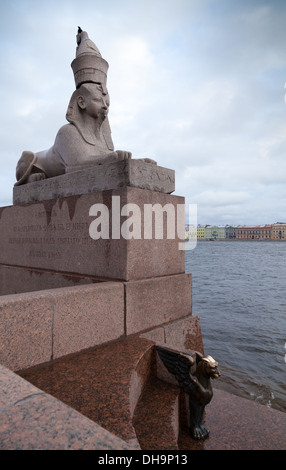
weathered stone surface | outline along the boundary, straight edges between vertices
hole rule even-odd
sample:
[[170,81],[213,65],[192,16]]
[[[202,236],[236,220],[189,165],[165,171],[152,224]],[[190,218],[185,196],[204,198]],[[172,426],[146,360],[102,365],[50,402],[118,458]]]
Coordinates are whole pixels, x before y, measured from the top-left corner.
[[[185,272],[185,252],[180,250],[177,229],[178,218],[184,235],[184,219],[176,217],[178,206],[184,207],[184,198],[137,188],[126,187],[121,189],[106,191],[96,191],[92,193],[30,204],[10,206],[0,209],[0,237],[1,241],[0,264],[42,269],[64,273],[95,276],[108,280],[120,280],[141,279],[181,273]],[[154,207],[157,203],[162,209],[167,205],[174,209],[176,215],[174,239],[168,236],[167,225],[162,218],[154,221],[153,228],[158,220],[163,228],[162,239],[156,239],[156,234],[152,233],[150,239],[144,237],[144,204]],[[90,225],[97,217],[88,215],[93,204],[102,204],[107,208],[109,220],[109,238],[92,239],[89,232]],[[122,238],[122,229],[124,222],[132,217],[121,216],[122,208],[128,204],[135,204],[140,212],[139,224],[140,238]],[[113,226],[119,228],[119,232],[114,234]],[[113,223],[112,216],[119,221]]]
[[0,366],[0,380],[1,384],[0,395],[0,419],[1,423],[0,434],[0,450],[6,450],[123,450],[129,450],[133,447],[84,416],[55,398],[48,395],[4,367]]
[[141,188],[171,194],[175,189],[175,174],[174,170],[169,169],[152,164],[139,159],[131,159],[99,165],[95,165],[81,169],[59,176],[14,187],[13,192],[13,204],[24,204],[39,201],[43,201],[61,197],[71,196],[88,193],[98,190],[107,190],[120,188],[126,186]]
[[53,301],[51,296],[41,290],[41,292],[2,296],[0,298],[0,364],[1,364],[13,370],[16,370],[49,361],[52,353],[52,331]]
[[55,289],[52,291],[54,312],[53,345],[53,356],[55,359],[62,356],[80,351],[103,343],[117,339],[124,335],[124,287],[122,283],[105,282],[93,285],[80,286],[61,289]]
[[40,269],[35,269],[26,267],[10,266],[0,265],[0,296],[4,295],[19,294],[19,293],[32,292],[63,287],[71,287],[77,285],[90,284],[98,282],[96,278],[80,275],[64,273],[60,273],[52,271],[47,271]]
[[137,333],[144,330],[150,329],[156,326],[168,323],[178,319],[186,317],[192,313],[192,299],[191,274],[182,274],[136,281],[131,281],[126,284],[126,325],[127,335]]
[[14,295],[0,296],[0,364],[14,370],[19,370],[50,361],[51,359],[92,347],[102,343],[119,339],[124,333],[124,283],[101,283],[40,291]]
[[199,316],[190,315],[189,317],[173,321],[150,330],[141,334],[140,336],[155,342],[157,344],[163,344],[174,349],[183,350],[194,350],[204,354],[202,335]]
[[[134,337],[92,348],[77,355],[64,357],[51,364],[21,372],[21,376],[40,389],[62,401],[134,447],[140,449],[132,421],[135,406],[141,393],[138,389],[143,389],[150,373],[150,369],[153,356],[152,350],[153,344],[145,339]],[[140,384],[134,384],[134,375],[136,375]]]

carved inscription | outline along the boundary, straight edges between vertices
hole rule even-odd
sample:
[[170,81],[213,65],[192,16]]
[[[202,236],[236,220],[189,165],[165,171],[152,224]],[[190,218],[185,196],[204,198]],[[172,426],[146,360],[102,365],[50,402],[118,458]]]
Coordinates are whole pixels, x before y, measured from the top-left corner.
[[[73,245],[73,246],[94,244],[97,240],[92,240],[89,236],[89,224],[86,222],[70,222],[68,223],[56,223],[44,224],[18,225],[13,227],[13,235],[9,237],[8,242],[11,245],[29,245],[28,256],[32,258],[57,259],[62,259],[62,254],[60,248],[66,245]],[[37,219],[46,216],[45,212],[37,212]],[[48,245],[51,249],[46,249]]]

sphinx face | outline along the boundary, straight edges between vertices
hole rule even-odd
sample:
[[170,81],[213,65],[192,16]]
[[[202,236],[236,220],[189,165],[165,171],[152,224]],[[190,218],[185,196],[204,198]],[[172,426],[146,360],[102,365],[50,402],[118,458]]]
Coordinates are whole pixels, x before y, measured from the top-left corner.
[[83,94],[79,96],[78,100],[78,104],[81,109],[86,111],[84,112],[92,118],[101,120],[102,122],[107,116],[110,102],[109,97],[107,90],[103,88],[100,84],[89,84],[82,87]]

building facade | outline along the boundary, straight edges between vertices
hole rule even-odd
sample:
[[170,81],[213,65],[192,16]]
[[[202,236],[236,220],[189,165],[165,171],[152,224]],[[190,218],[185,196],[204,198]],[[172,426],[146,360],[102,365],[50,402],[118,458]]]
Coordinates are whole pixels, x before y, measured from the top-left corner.
[[225,233],[226,239],[235,239],[236,237],[236,227],[234,226],[227,225],[225,228]]
[[185,228],[185,240],[196,240],[197,238],[197,226],[195,225],[186,225]]
[[226,237],[225,227],[221,226],[206,226],[205,231],[205,238],[206,240],[210,240],[225,239]]
[[196,239],[199,240],[204,240],[205,238],[205,227],[207,226],[198,224],[197,226],[193,225],[186,225],[185,228],[185,239],[187,240],[191,239],[192,240]]
[[271,238],[274,240],[285,239],[286,241],[286,223],[278,222],[272,225],[272,229]]
[[265,225],[261,226],[257,225],[258,226],[238,226],[236,230],[236,238],[238,239],[255,240],[265,240],[269,239],[269,241],[272,237],[272,226],[270,225]]
[[197,228],[197,240],[205,240],[205,231],[206,225],[198,225]]

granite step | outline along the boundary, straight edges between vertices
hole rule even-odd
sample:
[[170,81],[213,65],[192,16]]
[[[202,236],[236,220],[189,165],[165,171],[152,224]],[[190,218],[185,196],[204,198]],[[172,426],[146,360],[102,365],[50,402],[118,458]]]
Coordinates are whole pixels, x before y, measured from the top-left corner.
[[150,376],[149,380],[146,384],[135,410],[133,420],[133,424],[140,446],[142,450],[178,450],[179,416],[179,388],[169,383],[164,382],[156,377]]
[[140,448],[132,422],[135,408],[152,371],[154,359],[154,350],[152,342],[142,338],[135,337],[108,344],[66,357],[45,365],[19,372],[19,375],[40,389],[57,398],[126,442],[135,449],[140,450]]
[[154,343],[146,339],[135,336],[124,339],[120,341],[98,347],[59,359],[50,363],[19,372],[19,375],[40,389],[55,397],[98,424],[124,441],[134,449],[141,450],[178,450],[179,416],[179,391],[178,387],[157,377],[158,367]]

